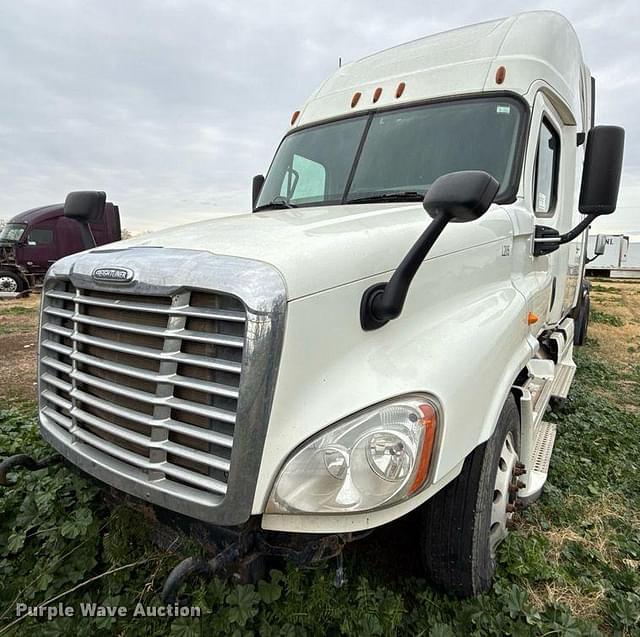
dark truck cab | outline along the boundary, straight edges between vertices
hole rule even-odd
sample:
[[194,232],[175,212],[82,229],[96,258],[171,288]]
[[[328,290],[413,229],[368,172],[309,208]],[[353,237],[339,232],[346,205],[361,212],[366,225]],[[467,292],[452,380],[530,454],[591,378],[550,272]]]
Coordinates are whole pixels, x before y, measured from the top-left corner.
[[[20,292],[40,285],[49,267],[60,258],[95,246],[83,234],[81,225],[77,220],[64,216],[64,205],[60,203],[36,208],[20,213],[11,219],[0,232],[0,292]],[[97,246],[121,240],[121,229],[118,205],[107,202],[101,219],[90,224],[90,229]]]

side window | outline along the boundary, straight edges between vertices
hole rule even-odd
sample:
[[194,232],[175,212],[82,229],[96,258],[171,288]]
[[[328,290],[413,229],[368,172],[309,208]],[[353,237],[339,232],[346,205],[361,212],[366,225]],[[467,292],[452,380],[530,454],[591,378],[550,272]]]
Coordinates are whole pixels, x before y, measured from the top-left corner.
[[323,165],[299,155],[294,154],[291,167],[287,170],[281,188],[280,195],[284,197],[288,200],[293,199],[297,202],[302,203],[307,203],[316,200],[323,200],[325,195],[326,172]]
[[560,148],[560,140],[559,136],[549,121],[545,118],[542,122],[539,135],[534,174],[534,211],[537,216],[553,216],[557,197]]
[[27,244],[31,246],[48,245],[53,243],[53,232],[51,229],[39,228],[35,228],[30,231],[27,237]]

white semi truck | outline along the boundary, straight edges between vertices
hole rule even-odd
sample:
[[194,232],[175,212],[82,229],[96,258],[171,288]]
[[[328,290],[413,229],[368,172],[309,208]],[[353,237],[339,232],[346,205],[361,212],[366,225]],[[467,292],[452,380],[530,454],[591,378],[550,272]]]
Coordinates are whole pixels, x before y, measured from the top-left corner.
[[[490,586],[498,546],[507,534],[514,510],[539,496],[547,477],[556,428],[543,417],[551,397],[566,397],[574,375],[573,346],[584,341],[588,317],[588,288],[583,280],[586,229],[595,216],[615,211],[625,135],[620,127],[594,126],[594,85],[572,25],[556,12],[531,12],[423,38],[342,66],[295,112],[266,176],[253,178],[253,213],[168,230],[92,250],[60,260],[50,270],[43,290],[39,367],[40,433],[69,464],[153,509],[159,519],[197,527],[221,539],[211,560],[188,558],[169,576],[164,596],[171,601],[186,578],[270,553],[306,562],[337,555],[346,542],[416,510],[422,534],[419,549],[430,581],[454,595],[474,595]],[[69,194],[66,214],[88,222],[100,212],[100,193]],[[21,456],[4,461],[1,478],[21,464],[33,469],[48,463]]]

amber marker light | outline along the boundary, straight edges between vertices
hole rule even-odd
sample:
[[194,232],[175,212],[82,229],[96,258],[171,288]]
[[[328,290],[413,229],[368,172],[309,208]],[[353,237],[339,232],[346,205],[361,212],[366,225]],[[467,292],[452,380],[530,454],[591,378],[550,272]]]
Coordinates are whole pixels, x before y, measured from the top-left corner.
[[422,487],[428,475],[430,466],[435,439],[437,424],[437,414],[435,408],[429,404],[422,404],[419,408],[423,415],[420,422],[424,428],[424,434],[418,460],[418,467],[414,481],[409,489],[408,494],[411,495]]
[[396,98],[400,98],[405,90],[405,86],[406,86],[405,82],[400,82],[397,87],[396,92],[395,94]]
[[351,102],[351,107],[354,108],[358,103],[361,96],[361,93],[359,92],[355,92],[353,96]]
[[376,103],[379,99],[382,93],[382,89],[381,87],[377,87],[373,95],[373,103]]
[[528,325],[532,325],[538,322],[539,318],[535,313],[531,312],[529,312],[527,318]]
[[300,114],[300,112],[301,111],[297,110],[293,112],[291,119],[291,125],[294,125],[298,118]]
[[495,78],[496,84],[500,85],[504,82],[506,75],[506,68],[505,66],[501,66],[497,69]]

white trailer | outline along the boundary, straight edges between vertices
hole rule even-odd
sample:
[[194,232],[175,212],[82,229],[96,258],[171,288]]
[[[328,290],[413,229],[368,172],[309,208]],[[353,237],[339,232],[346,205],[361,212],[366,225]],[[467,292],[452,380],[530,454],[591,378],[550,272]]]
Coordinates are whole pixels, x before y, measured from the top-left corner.
[[[341,67],[294,114],[267,174],[254,179],[254,212],[156,233],[65,258],[52,266],[44,286],[40,346],[40,420],[42,436],[69,462],[117,490],[217,532],[238,538],[209,562],[187,559],[169,578],[165,592],[170,601],[183,579],[193,572],[209,574],[251,551],[317,559],[337,554],[345,542],[418,509],[423,540],[416,548],[433,583],[456,595],[474,595],[490,586],[498,547],[518,506],[538,498],[547,477],[556,427],[543,419],[551,397],[566,398],[574,375],[573,346],[584,342],[589,310],[588,287],[583,283],[585,229],[597,215],[614,212],[622,161],[623,129],[593,125],[594,85],[572,26],[556,12],[531,12],[423,38]],[[68,196],[69,209],[80,219],[93,215],[96,199],[88,192]]]
[[621,234],[601,234],[588,237],[588,243],[586,263],[586,272],[588,276],[619,278],[640,278],[640,265],[629,260],[629,250],[630,242],[628,236]]

